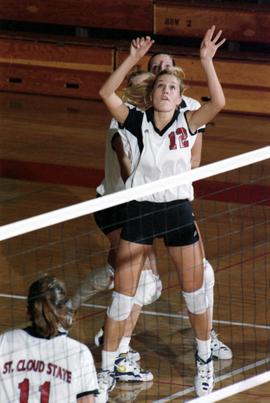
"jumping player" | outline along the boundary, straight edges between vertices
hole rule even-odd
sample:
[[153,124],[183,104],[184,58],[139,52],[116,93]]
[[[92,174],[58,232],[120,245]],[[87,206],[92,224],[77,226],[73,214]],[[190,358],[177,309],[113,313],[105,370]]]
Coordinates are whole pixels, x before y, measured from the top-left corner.
[[[119,342],[123,334],[125,322],[132,308],[138,282],[144,259],[152,244],[154,238],[162,234],[178,273],[179,280],[190,316],[197,342],[195,388],[198,396],[210,393],[214,385],[213,365],[211,351],[210,325],[208,315],[208,301],[203,282],[204,276],[203,257],[199,242],[199,236],[195,226],[189,200],[193,200],[193,189],[191,183],[128,203],[128,221],[124,224],[117,256],[117,269],[115,275],[115,287],[112,303],[107,312],[104,347],[102,354],[102,371],[99,375],[100,384],[110,390],[114,384],[114,367],[121,364],[122,358],[116,360]],[[112,74],[100,90],[100,95],[115,119],[134,135],[137,139],[141,155],[138,165],[127,181],[127,187],[132,187],[191,169],[191,155],[190,146],[191,138],[201,126],[209,122],[221,110],[225,103],[224,95],[216,74],[212,60],[218,48],[224,43],[225,39],[219,41],[221,30],[214,36],[215,28],[214,26],[206,32],[200,49],[201,62],[206,75],[211,100],[197,110],[183,113],[179,109],[183,88],[183,84],[177,69],[163,70],[156,78],[152,92],[153,107],[145,112],[128,108],[117,95],[116,91],[129,71],[148,51],[153,42],[150,38],[138,38],[132,41],[129,55],[121,65]],[[142,227],[140,217],[145,213]]]
[[96,371],[92,355],[87,347],[67,336],[67,332],[70,327],[70,317],[67,311],[64,284],[53,277],[46,275],[33,283],[29,289],[27,308],[31,322],[30,326],[24,329],[12,330],[0,335],[0,390],[1,402],[14,402],[27,403],[32,401],[46,403],[52,402],[75,403],[94,403],[98,390]]

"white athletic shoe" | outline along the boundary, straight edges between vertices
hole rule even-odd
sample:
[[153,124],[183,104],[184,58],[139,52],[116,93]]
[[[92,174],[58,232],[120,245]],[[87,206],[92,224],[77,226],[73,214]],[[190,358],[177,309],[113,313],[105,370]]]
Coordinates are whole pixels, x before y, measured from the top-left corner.
[[[135,350],[133,350],[130,346],[129,349],[127,353],[128,359],[135,362],[139,361],[141,358],[140,353]],[[104,328],[102,327],[95,336],[94,341],[96,346],[99,347],[103,345],[104,337]]]
[[109,400],[108,399],[109,392],[113,390],[116,384],[116,380],[114,374],[114,372],[106,370],[102,370],[97,374],[99,390],[99,394],[95,397],[95,403],[105,403]]
[[233,356],[232,351],[230,348],[221,341],[218,338],[218,334],[213,330],[211,330],[211,349],[212,355],[214,359],[228,360],[232,359]]
[[120,355],[115,361],[115,376],[116,380],[122,381],[125,382],[145,382],[152,381],[153,379],[153,374],[149,371],[141,369],[139,365],[133,361],[129,360],[127,354],[120,354]]
[[195,390],[197,395],[199,396],[203,396],[208,394],[212,392],[214,385],[214,376],[213,361],[211,356],[206,362],[199,357],[197,352],[196,351],[195,360],[196,360],[197,374],[195,377]]
[[135,362],[140,361],[141,358],[140,353],[135,350],[133,350],[130,346],[129,349],[127,353],[125,354],[127,354],[127,358],[131,361]]

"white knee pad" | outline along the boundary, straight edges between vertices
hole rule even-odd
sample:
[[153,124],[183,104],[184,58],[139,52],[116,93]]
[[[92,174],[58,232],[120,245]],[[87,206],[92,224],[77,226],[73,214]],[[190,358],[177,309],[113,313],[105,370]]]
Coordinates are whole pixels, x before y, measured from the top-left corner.
[[203,314],[208,308],[208,301],[205,288],[204,285],[201,288],[192,292],[187,292],[183,291],[182,294],[185,300],[188,311],[193,314]]
[[134,302],[134,297],[127,296],[123,294],[121,294],[115,291],[113,291],[112,296],[112,302],[110,306],[107,310],[107,314],[109,318],[114,319],[112,320],[120,321],[124,320],[128,318],[131,312]]
[[91,279],[93,283],[94,287],[97,291],[107,290],[108,289],[112,289],[114,285],[114,270],[112,266],[108,264],[107,265],[100,268],[98,268],[92,271],[89,275],[89,279]]
[[214,292],[215,278],[214,271],[211,265],[208,261],[209,260],[204,259],[204,285],[208,301],[208,305],[209,307],[213,307],[214,303]]
[[156,301],[160,297],[162,289],[162,283],[159,277],[154,274],[151,270],[143,270],[141,273],[136,293],[134,297],[134,303],[141,306],[150,304]]

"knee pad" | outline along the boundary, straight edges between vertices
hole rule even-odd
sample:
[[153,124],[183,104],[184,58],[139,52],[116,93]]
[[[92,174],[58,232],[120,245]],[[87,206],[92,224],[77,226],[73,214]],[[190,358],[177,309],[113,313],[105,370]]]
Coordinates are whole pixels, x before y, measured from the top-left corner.
[[141,273],[136,293],[134,297],[134,303],[141,306],[150,304],[156,301],[160,297],[162,289],[162,283],[158,276],[157,276],[150,270],[143,270]]
[[114,286],[114,271],[113,267],[108,264],[107,265],[100,268],[98,268],[92,271],[89,275],[89,277],[93,283],[94,289],[98,291],[106,290],[108,289],[112,289]]
[[116,321],[122,321],[128,318],[131,312],[134,302],[134,297],[127,296],[123,294],[121,294],[115,291],[113,291],[112,296],[112,302],[110,306],[107,310],[107,313],[108,317]]
[[207,261],[209,260],[204,259],[204,285],[208,301],[208,306],[211,307],[214,305],[214,292],[215,278],[214,271],[211,264]]
[[201,288],[192,292],[187,292],[183,291],[182,294],[185,300],[187,308],[189,312],[196,315],[205,313],[209,306],[205,288],[204,285]]

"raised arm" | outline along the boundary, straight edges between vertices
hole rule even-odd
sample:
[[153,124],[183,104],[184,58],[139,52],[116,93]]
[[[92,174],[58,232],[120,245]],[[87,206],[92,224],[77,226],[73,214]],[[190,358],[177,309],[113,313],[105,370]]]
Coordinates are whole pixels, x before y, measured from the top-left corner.
[[207,81],[210,98],[210,101],[201,106],[198,110],[188,113],[188,117],[189,125],[192,131],[194,131],[203,125],[206,124],[213,119],[216,115],[225,105],[225,99],[223,91],[215,70],[213,62],[213,58],[217,50],[225,41],[225,39],[219,40],[222,33],[221,29],[215,36],[215,26],[212,26],[206,33],[201,44],[200,53],[200,57],[202,66],[205,72]]
[[122,101],[120,97],[116,94],[116,90],[118,89],[128,73],[148,51],[154,42],[151,38],[147,36],[148,37],[137,38],[132,41],[130,48],[130,52],[127,58],[123,62],[111,75],[106,81],[101,88],[99,93],[102,99],[113,116],[118,122],[123,123],[128,115],[128,109],[126,105]]

